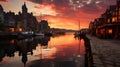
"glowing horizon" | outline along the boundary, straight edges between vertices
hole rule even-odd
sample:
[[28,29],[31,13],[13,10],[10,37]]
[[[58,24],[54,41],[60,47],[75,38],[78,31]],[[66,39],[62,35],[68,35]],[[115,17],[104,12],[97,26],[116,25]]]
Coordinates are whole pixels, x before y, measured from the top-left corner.
[[15,14],[19,14],[17,13],[23,9],[21,8],[24,2],[26,2],[27,8],[28,8],[28,12],[33,12],[33,15],[36,16],[36,17],[39,22],[42,18],[43,19],[47,20],[51,28],[60,28],[69,29],[78,30],[79,28],[78,29],[79,23],[78,23],[80,20],[80,28],[88,28],[90,22],[94,20],[96,18],[100,17],[101,14],[105,12],[104,11],[110,6],[108,5],[113,5],[117,2],[114,0],[105,0],[107,1],[101,0],[4,0],[0,1],[0,3],[3,7],[5,12],[9,12],[10,11],[15,12]]

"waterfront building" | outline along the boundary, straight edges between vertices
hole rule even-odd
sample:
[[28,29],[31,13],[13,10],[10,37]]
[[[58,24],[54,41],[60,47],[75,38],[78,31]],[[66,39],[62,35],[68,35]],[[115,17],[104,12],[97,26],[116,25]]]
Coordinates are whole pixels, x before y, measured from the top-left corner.
[[5,19],[4,23],[5,25],[8,29],[7,28],[8,32],[14,32],[15,30],[15,25],[16,27],[15,22],[15,16],[14,12],[8,11],[10,12],[5,13],[4,18]]
[[120,37],[120,30],[119,32],[120,28],[120,0],[117,0],[117,4],[116,5],[112,5],[105,11],[106,12],[102,14],[100,18],[95,19],[92,23],[89,24],[89,29],[92,34],[98,37],[103,38],[112,38],[116,39]]
[[38,23],[38,22],[35,16],[33,16],[33,13],[28,13],[28,9],[26,5],[26,4],[25,2],[22,6],[22,12],[20,12],[16,15],[14,12],[8,11],[10,12],[5,12],[4,13],[3,8],[0,4],[0,17],[2,21],[3,24],[4,22],[4,24],[7,28],[7,30],[5,31],[10,32],[15,32],[30,31],[36,31]]
[[28,9],[26,5],[26,4],[25,2],[22,6],[22,13],[19,12],[18,18],[19,16],[19,18],[22,17],[22,20],[20,19],[16,21],[23,22],[21,24],[23,31],[35,31],[37,27],[38,23],[38,21],[37,21],[35,16],[33,16],[33,13],[28,13]]

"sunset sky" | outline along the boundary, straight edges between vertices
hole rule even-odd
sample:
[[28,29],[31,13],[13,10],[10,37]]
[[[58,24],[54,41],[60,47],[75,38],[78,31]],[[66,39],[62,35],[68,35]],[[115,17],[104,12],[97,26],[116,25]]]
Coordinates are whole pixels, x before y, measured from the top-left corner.
[[0,0],[0,3],[3,7],[5,12],[6,12],[10,11],[15,12],[16,15],[19,11],[23,10],[21,9],[23,4],[24,4],[25,1],[28,9],[28,12],[33,12],[34,15],[34,17],[35,15],[39,22],[42,19],[48,20],[49,24],[50,27],[53,28],[62,28],[69,29],[78,30],[79,27],[78,26],[79,23],[78,23],[80,20],[80,24],[81,28],[87,28],[89,25],[90,21],[92,21],[96,18],[99,18],[102,13],[104,13],[104,12],[109,6],[110,5],[114,5],[116,4],[116,0]]

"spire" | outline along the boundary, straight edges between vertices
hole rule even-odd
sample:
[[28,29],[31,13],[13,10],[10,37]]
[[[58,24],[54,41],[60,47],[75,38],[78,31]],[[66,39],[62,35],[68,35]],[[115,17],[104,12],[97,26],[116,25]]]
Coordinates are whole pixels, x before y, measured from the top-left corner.
[[24,8],[28,8],[26,7],[26,3],[25,1],[22,7]]
[[25,1],[23,6],[26,7],[26,3]]
[[27,9],[28,10],[26,6],[26,2],[24,2],[24,4],[22,6],[22,13],[27,13]]
[[27,58],[27,54],[26,53],[22,55],[22,61],[24,65],[25,66],[28,59]]
[[24,2],[24,5],[26,5],[26,2]]

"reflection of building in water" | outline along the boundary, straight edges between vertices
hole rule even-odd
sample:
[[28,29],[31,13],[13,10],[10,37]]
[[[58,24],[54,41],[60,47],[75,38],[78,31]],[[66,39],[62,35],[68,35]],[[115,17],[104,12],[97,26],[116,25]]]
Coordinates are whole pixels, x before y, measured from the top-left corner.
[[42,37],[38,37],[34,39],[40,44],[45,46],[48,45],[49,40],[50,42],[50,37],[49,36],[46,36]]
[[33,55],[33,49],[36,49],[36,47],[38,44],[38,43],[42,45],[44,49],[46,49],[49,41],[50,41],[50,37],[48,37],[44,36],[46,37],[34,38],[30,38],[22,40],[13,40],[15,39],[9,40],[0,40],[0,61],[3,61],[3,58],[7,56],[10,57],[16,56],[15,53],[17,50],[19,53],[18,52],[18,56],[22,56],[21,60],[24,64],[25,65],[28,60],[27,55]]
[[27,55],[31,54],[29,55],[33,55],[33,49],[35,49],[35,48],[37,44],[38,43],[34,43],[34,42],[31,38],[29,39],[25,39],[21,41],[23,42],[20,41],[19,45],[20,43],[19,50],[19,56],[22,56],[22,61],[24,64],[25,65],[28,59],[27,56]]
[[0,61],[2,61],[5,56],[13,57],[16,50],[16,45],[12,42],[15,40],[0,40]]
[[33,55],[33,49],[35,49],[37,44],[39,43],[36,43],[36,41],[30,39],[26,40],[27,39],[23,40],[2,40],[4,41],[0,40],[0,61],[3,61],[3,58],[7,56],[10,57],[11,57],[15,56],[15,52],[18,51],[19,53],[18,57],[19,56],[22,56],[21,62],[22,61],[25,65],[27,61],[28,60],[27,55]]
[[45,37],[41,39],[41,45],[48,45],[49,40],[50,42],[50,37],[45,36]]
[[38,61],[33,61],[26,65],[28,67],[77,67],[76,62],[74,61],[64,61],[66,60],[62,61],[58,61],[46,60],[48,61],[40,60],[36,60]]

